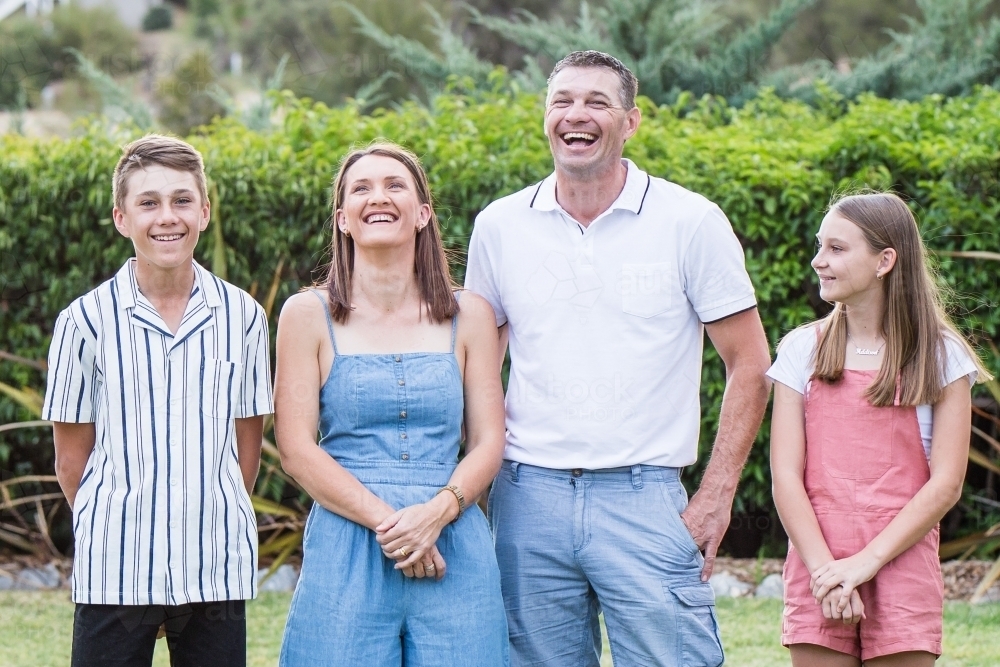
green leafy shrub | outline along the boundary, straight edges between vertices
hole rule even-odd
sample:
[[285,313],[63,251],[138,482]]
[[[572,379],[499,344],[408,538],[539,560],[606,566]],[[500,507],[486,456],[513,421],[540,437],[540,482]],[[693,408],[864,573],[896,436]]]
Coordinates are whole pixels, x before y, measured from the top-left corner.
[[[962,327],[983,342],[1000,340],[1000,280],[992,264],[945,254],[956,251],[996,251],[1000,199],[1000,93],[985,88],[966,98],[929,97],[916,102],[885,100],[866,94],[850,104],[827,89],[819,90],[819,107],[779,99],[766,91],[739,110],[714,97],[677,102],[690,110],[681,118],[675,109],[640,98],[644,119],[637,136],[628,142],[625,153],[644,169],[707,195],[727,212],[743,244],[767,333],[773,345],[794,326],[826,312],[810,265],[815,235],[832,192],[852,187],[893,187],[910,200],[943,279],[954,293],[954,310]],[[272,322],[285,298],[313,280],[328,241],[329,185],[339,160],[349,146],[382,136],[403,143],[423,156],[448,244],[458,252],[465,248],[476,214],[491,201],[543,179],[553,168],[542,128],[542,103],[536,95],[494,95],[479,101],[456,95],[440,95],[429,110],[415,104],[363,116],[355,106],[331,108],[286,94],[281,101],[283,122],[269,133],[254,132],[230,119],[221,119],[190,139],[203,153],[215,195],[213,225],[198,246],[197,258],[207,266],[224,266],[229,279],[265,301],[271,284],[277,285]],[[72,140],[56,141],[0,136],[0,289],[0,349],[36,359],[44,357],[55,316],[70,301],[112,275],[133,249],[111,226],[110,176],[122,143],[136,135],[93,124]],[[766,422],[745,472],[735,512],[771,510]],[[703,423],[701,464],[684,477],[696,484],[713,438],[724,385],[724,370],[709,345],[702,386]],[[0,467],[27,461],[38,471],[50,465],[48,436],[36,429],[6,438],[9,449]],[[40,372],[0,362],[0,380],[13,386],[40,385]],[[0,397],[0,422],[29,418],[13,402]]]
[[151,7],[142,20],[142,29],[147,32],[166,30],[172,28],[172,13],[169,7],[162,5]]

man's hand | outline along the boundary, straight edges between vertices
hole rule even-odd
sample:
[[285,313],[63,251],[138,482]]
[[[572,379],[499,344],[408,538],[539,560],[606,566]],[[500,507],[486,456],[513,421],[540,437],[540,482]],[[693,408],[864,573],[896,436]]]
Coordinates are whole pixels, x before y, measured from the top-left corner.
[[711,575],[719,546],[729,526],[731,519],[732,495],[707,489],[703,486],[692,498],[681,517],[695,543],[704,554],[705,561],[702,573],[702,581],[707,581]]

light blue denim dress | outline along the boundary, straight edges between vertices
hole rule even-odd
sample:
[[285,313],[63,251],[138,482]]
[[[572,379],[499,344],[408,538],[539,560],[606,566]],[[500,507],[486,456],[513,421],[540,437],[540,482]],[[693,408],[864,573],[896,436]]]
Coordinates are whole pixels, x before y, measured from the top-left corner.
[[[493,543],[485,517],[477,505],[471,504],[459,519],[444,528],[436,544],[448,566],[443,580],[406,578],[382,552],[373,531],[314,504],[306,523],[302,572],[294,593],[284,635],[280,663],[284,667],[326,666],[405,667],[503,667],[508,665],[508,634]],[[463,385],[454,351],[455,321],[452,327],[452,349],[450,353],[342,354],[337,350],[332,321],[325,306],[335,357],[330,373],[320,393],[320,446],[374,493],[396,509],[430,500],[448,481],[457,464],[464,410]]]

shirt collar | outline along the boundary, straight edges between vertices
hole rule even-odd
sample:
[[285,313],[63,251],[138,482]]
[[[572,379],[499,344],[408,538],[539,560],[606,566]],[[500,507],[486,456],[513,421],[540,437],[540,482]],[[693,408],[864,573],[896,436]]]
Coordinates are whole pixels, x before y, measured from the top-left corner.
[[[607,211],[620,209],[630,211],[636,214],[640,212],[650,184],[650,178],[648,174],[640,169],[630,159],[622,159],[623,163],[627,169],[625,185],[617,198]],[[554,172],[538,185],[530,207],[542,211],[563,211],[556,198],[556,176]]]
[[[141,295],[135,276],[135,258],[129,258],[117,273],[115,277],[118,287],[119,309],[134,309]],[[223,301],[217,279],[196,262],[192,261],[195,273],[195,278],[192,292],[198,292],[202,295],[208,307],[213,308],[223,305]]]

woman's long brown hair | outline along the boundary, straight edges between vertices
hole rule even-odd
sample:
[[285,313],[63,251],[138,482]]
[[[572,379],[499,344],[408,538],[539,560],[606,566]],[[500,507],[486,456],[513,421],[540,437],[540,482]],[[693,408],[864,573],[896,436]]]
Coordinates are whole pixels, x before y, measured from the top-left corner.
[[[871,251],[877,253],[889,248],[895,249],[897,257],[895,265],[882,279],[885,307],[880,330],[885,339],[885,357],[876,377],[864,395],[875,406],[935,404],[941,397],[943,372],[946,363],[945,336],[951,337],[964,346],[977,365],[982,380],[990,377],[972,348],[958,331],[943,308],[941,294],[927,261],[926,252],[915,218],[905,202],[894,193],[868,193],[845,196],[834,202],[829,210],[859,226]],[[814,377],[830,383],[839,381],[843,374],[847,340],[847,316],[844,304],[836,303],[831,313],[821,321],[821,335],[817,351]]]
[[412,176],[420,203],[431,206],[431,220],[415,234],[414,270],[422,301],[432,320],[443,323],[458,314],[459,307],[454,295],[456,287],[452,281],[427,178],[417,156],[410,151],[392,142],[377,141],[364,148],[352,150],[343,159],[333,182],[331,204],[334,219],[330,252],[330,262],[325,282],[332,317],[339,323],[346,322],[352,309],[351,302],[355,251],[354,240],[340,229],[335,220],[337,211],[344,205],[347,171],[361,158],[371,155],[392,158],[405,166]]

